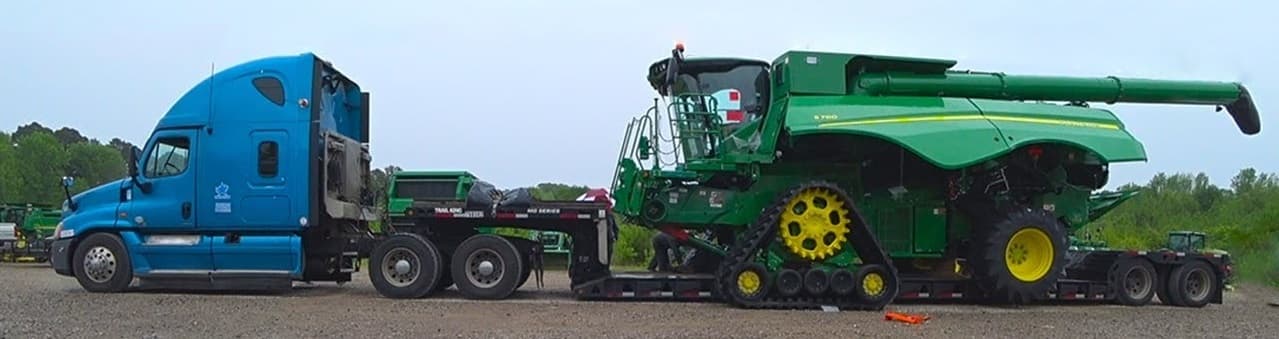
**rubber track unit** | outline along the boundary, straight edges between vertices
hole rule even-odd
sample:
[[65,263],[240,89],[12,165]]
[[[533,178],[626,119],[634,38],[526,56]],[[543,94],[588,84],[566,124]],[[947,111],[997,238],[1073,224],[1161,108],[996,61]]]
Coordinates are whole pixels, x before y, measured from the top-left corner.
[[[869,228],[864,218],[854,203],[843,190],[831,183],[823,181],[816,181],[794,187],[780,197],[771,205],[765,211],[745,233],[745,237],[734,243],[729,250],[717,273],[720,284],[718,294],[735,306],[751,309],[818,309],[824,306],[835,306],[842,310],[861,310],[870,311],[881,310],[894,300],[900,286],[898,272]],[[856,293],[844,296],[831,295],[827,297],[814,297],[801,294],[784,298],[771,288],[761,300],[756,301],[742,300],[729,293],[735,286],[734,268],[741,264],[748,264],[764,249],[768,242],[775,239],[780,216],[789,201],[802,191],[811,188],[820,188],[830,190],[847,202],[852,216],[849,228],[851,236],[849,240],[860,258],[867,264],[880,264],[887,268],[889,276],[885,277],[887,284],[885,293],[891,293],[889,298],[882,298],[879,303],[869,304],[856,297]]]

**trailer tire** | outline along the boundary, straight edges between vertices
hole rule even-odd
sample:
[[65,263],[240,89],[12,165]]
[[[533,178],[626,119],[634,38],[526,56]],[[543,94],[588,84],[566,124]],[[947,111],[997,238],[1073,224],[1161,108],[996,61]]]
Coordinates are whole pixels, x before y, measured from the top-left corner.
[[1143,306],[1149,304],[1155,295],[1159,285],[1156,271],[1153,265],[1146,258],[1129,256],[1117,260],[1110,273],[1110,286],[1115,292],[1117,302],[1123,305],[1132,306]]
[[435,292],[443,291],[454,284],[454,280],[451,273],[451,256],[441,251],[440,256],[441,267],[440,270],[440,278],[434,289]]
[[[130,258],[122,240],[116,234],[106,233],[94,233],[80,241],[75,250],[72,260],[71,267],[78,282],[84,289],[91,292],[108,293],[115,293],[125,291],[133,281],[133,273]],[[86,263],[86,259],[91,259]]]
[[1064,270],[1065,254],[1067,248],[1065,232],[1059,221],[1046,211],[1027,208],[1022,208],[1011,212],[984,227],[974,238],[977,245],[973,249],[979,251],[973,260],[974,276],[980,289],[992,302],[1001,303],[1023,304],[1046,297],[1049,290],[1053,288]]
[[1194,307],[1199,308],[1208,304],[1212,296],[1219,287],[1216,273],[1206,262],[1199,260],[1191,260],[1173,269],[1170,274],[1169,291],[1178,301],[1178,306]]
[[1156,286],[1157,288],[1156,294],[1162,304],[1168,306],[1182,306],[1182,302],[1179,295],[1173,294],[1170,286],[1171,278],[1171,272],[1174,267],[1167,267],[1159,271],[1158,281]]
[[451,268],[457,288],[468,299],[504,299],[510,295],[518,288],[523,270],[523,260],[517,247],[510,241],[500,236],[488,234],[478,234],[468,238],[459,245],[452,257]]
[[377,244],[370,253],[369,277],[376,290],[385,297],[397,299],[410,299],[423,297],[435,291],[443,275],[441,255],[434,244],[420,235],[409,233],[399,233],[391,236]]

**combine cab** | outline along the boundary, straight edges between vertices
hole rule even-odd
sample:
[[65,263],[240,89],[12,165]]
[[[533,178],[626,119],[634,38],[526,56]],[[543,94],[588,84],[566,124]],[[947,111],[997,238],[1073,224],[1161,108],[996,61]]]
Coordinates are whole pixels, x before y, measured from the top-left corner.
[[1166,303],[1198,306],[1219,301],[1224,264],[1220,255],[1097,249],[1081,251],[1069,246],[1073,233],[1127,199],[1131,194],[1091,194],[1106,185],[1110,163],[1146,160],[1144,148],[1110,111],[1089,107],[1089,101],[1209,105],[1226,109],[1244,134],[1258,134],[1261,124],[1247,89],[1236,83],[1134,79],[1030,76],[953,70],[954,60],[793,51],[768,62],[735,58],[685,58],[679,45],[670,56],[651,65],[647,80],[662,98],[628,126],[615,175],[616,212],[632,222],[678,235],[689,230],[712,230],[717,239],[688,244],[723,254],[714,282],[725,299],[742,307],[805,308],[828,305],[857,309],[879,309],[896,298],[961,298],[1020,304],[1043,299],[1108,299],[1130,304],[1148,303],[1158,285]]

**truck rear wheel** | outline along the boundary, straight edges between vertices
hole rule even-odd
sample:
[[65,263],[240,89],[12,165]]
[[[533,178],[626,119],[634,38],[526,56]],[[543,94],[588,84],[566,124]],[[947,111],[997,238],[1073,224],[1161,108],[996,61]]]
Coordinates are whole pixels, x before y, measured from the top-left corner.
[[994,222],[975,234],[977,254],[973,264],[974,276],[982,290],[992,302],[1022,304],[1045,297],[1064,270],[1064,256],[1067,248],[1063,227],[1052,215],[1044,211],[1031,209],[1019,209]]
[[1148,261],[1139,257],[1125,257],[1116,262],[1110,274],[1110,280],[1111,288],[1116,292],[1116,300],[1121,304],[1131,306],[1143,306],[1149,304],[1156,293],[1157,285],[1157,276],[1154,266]]
[[433,243],[417,234],[402,233],[394,235],[377,244],[370,253],[369,276],[372,283],[379,293],[386,297],[399,299],[420,298],[434,291],[441,278],[441,256]]
[[1199,260],[1193,260],[1174,268],[1171,272],[1168,284],[1170,294],[1175,294],[1178,306],[1202,307],[1209,303],[1210,298],[1219,287],[1216,274],[1208,264]]
[[519,286],[524,268],[520,253],[515,245],[503,237],[489,234],[479,234],[470,237],[459,245],[452,257],[451,268],[455,284],[463,295],[472,299],[504,299],[514,292]]
[[133,275],[130,258],[121,239],[116,235],[108,233],[95,233],[80,241],[76,248],[72,263],[72,269],[77,280],[84,289],[91,292],[101,292],[114,293],[126,290],[132,281]]

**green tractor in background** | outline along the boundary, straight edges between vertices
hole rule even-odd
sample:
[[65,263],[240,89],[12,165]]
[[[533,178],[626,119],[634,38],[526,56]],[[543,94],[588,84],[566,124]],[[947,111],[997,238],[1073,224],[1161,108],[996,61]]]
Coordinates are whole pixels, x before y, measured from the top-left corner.
[[2,204],[0,208],[0,261],[7,262],[47,262],[51,242],[46,239],[52,236],[62,216],[61,211],[46,205],[32,204]]
[[[699,248],[722,255],[716,274],[718,294],[734,305],[751,308],[810,308],[828,304],[846,309],[880,309],[895,298],[904,281],[958,280],[972,283],[967,296],[1003,303],[1025,303],[1047,297],[1067,275],[1067,254],[1073,233],[1127,197],[1090,193],[1107,185],[1109,164],[1146,160],[1145,150],[1111,111],[1089,107],[1089,102],[1211,105],[1228,111],[1244,134],[1259,133],[1259,117],[1247,90],[1238,83],[1034,76],[955,70],[953,60],[789,50],[771,62],[740,58],[685,58],[682,44],[670,56],[649,66],[648,82],[661,98],[628,126],[614,177],[615,211],[630,222],[671,233]],[[687,230],[709,230],[716,235],[708,239],[687,237]],[[1112,262],[1123,253],[1106,253]]]

